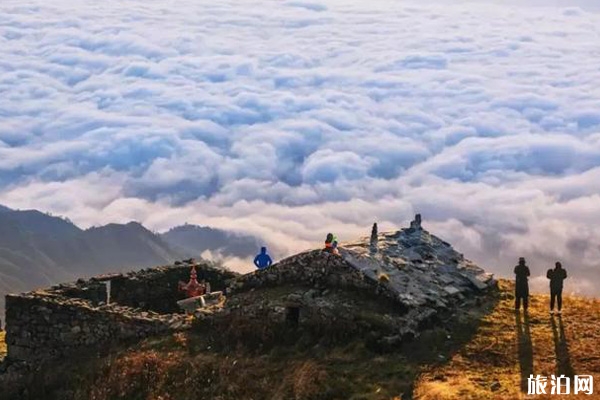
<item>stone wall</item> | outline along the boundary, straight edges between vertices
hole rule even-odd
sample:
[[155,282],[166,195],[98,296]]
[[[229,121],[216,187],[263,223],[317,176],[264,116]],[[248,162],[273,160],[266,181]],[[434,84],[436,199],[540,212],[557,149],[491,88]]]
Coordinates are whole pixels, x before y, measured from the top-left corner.
[[106,302],[107,296],[107,287],[105,282],[89,280],[91,281],[80,280],[76,282],[68,284],[62,284],[47,290],[50,293],[70,298],[85,299],[90,301],[94,305],[99,305]]
[[349,287],[345,290],[341,288],[327,288],[317,289],[305,286],[300,282],[296,284],[291,283],[283,286],[263,287],[259,289],[239,292],[228,298],[225,307],[217,313],[202,308],[196,311],[193,327],[196,331],[208,336],[212,345],[225,348],[234,348],[241,344],[252,349],[269,347],[277,344],[295,346],[299,341],[326,344],[339,343],[353,337],[374,335],[385,337],[402,334],[407,324],[400,309],[392,302],[364,292],[358,293]]
[[108,347],[117,343],[163,333],[183,326],[184,315],[164,315],[153,313],[138,313],[129,308],[116,305],[94,306],[91,301],[48,296],[43,293],[34,293],[18,296],[8,295],[6,299],[7,315],[7,325],[6,338],[9,360],[35,362],[66,356],[75,351],[83,350],[88,351]]
[[[185,265],[155,268],[111,278],[111,301],[126,306],[164,313],[173,313],[179,310],[176,302],[186,297],[178,289],[178,281],[188,282],[190,275],[190,265]],[[205,280],[210,283],[212,291],[224,290],[229,280],[237,276],[235,273],[225,270],[213,268],[207,265],[198,265],[197,270],[197,281]]]
[[[9,361],[35,362],[67,356],[76,351],[95,351],[108,348],[112,345],[184,328],[186,324],[185,315],[178,313],[176,301],[185,296],[178,291],[177,282],[189,280],[190,264],[154,268],[131,273],[102,276],[19,295],[7,295],[6,300],[6,338]],[[209,263],[196,266],[199,279],[207,279],[215,290],[224,288],[229,279],[235,277],[236,273],[212,267]],[[110,303],[107,304],[107,282],[110,282]]]
[[346,262],[342,257],[324,252],[320,250],[315,250],[287,258],[269,268],[245,275],[233,280],[228,290],[229,294],[241,293],[256,288],[265,288],[290,284],[296,285],[301,284],[316,288],[341,288],[386,298],[395,303],[400,311],[404,311],[404,305],[397,295],[382,283],[374,279],[369,278]]

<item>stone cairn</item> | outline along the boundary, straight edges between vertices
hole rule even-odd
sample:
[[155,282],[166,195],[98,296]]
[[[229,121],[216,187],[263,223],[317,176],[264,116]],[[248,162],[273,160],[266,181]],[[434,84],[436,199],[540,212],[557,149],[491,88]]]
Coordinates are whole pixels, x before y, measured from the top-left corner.
[[422,219],[421,214],[417,214],[416,213],[415,218],[410,224],[410,228],[414,230],[421,230],[422,228]]
[[377,251],[378,235],[378,227],[376,222],[375,222],[372,227],[371,235],[370,240],[370,249],[373,253]]

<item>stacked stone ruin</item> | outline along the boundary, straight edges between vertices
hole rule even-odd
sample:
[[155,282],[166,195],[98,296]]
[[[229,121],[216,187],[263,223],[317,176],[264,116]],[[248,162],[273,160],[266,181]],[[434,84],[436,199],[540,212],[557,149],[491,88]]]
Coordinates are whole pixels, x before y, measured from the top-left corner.
[[[241,276],[207,263],[196,264],[199,278],[210,282],[214,290],[223,290],[227,299],[221,304],[197,310],[194,326],[205,329],[204,322],[231,328],[234,321],[244,321],[246,326],[267,327],[293,322],[296,328],[314,327],[319,331],[324,327],[351,333],[377,333],[379,341],[394,345],[419,335],[420,331],[440,322],[443,317],[474,306],[480,297],[496,287],[494,278],[454,249],[451,245],[423,229],[421,217],[417,215],[408,228],[393,232],[379,232],[375,223],[371,235],[354,242],[341,243],[339,256],[319,250],[304,252],[285,259],[268,268]],[[8,295],[6,303],[6,320],[8,363],[0,364],[0,384],[8,379],[2,370],[6,365],[31,364],[68,356],[76,352],[92,353],[108,349],[113,345],[137,341],[143,338],[189,328],[189,319],[176,304],[185,296],[178,288],[178,282],[188,280],[193,259],[173,265],[124,274],[101,276],[18,295]]]
[[[159,267],[126,274],[105,275],[17,295],[8,295],[6,299],[6,338],[9,361],[35,363],[46,360],[68,356],[76,352],[92,352],[125,342],[135,341],[148,336],[161,334],[184,328],[187,318],[180,311],[176,303],[185,296],[178,289],[178,282],[189,279],[190,263],[178,263],[178,265]],[[206,262],[196,266],[200,278],[209,280],[216,289],[225,287],[225,282],[237,275],[226,270],[216,268]]]
[[[385,340],[392,342],[401,342],[407,338],[418,336],[420,331],[440,321],[442,317],[452,314],[458,310],[474,306],[478,298],[497,286],[492,276],[467,259],[449,244],[423,229],[421,216],[417,215],[408,228],[395,232],[379,233],[375,224],[370,236],[354,242],[340,244],[340,257],[318,250],[310,251],[287,258],[265,270],[242,276],[233,281],[229,292],[233,294],[223,312],[225,315],[236,314],[238,318],[254,319],[257,324],[271,324],[284,323],[291,309],[296,314],[299,325],[304,321],[320,325],[327,324],[345,326],[361,313],[359,301],[357,308],[350,310],[340,301],[339,290],[353,293],[350,299],[375,299],[379,302],[385,301],[394,305],[386,313],[389,323],[385,328]],[[288,287],[288,291],[281,291],[279,296],[259,296],[260,291],[272,287]],[[347,321],[342,321],[345,314]]]

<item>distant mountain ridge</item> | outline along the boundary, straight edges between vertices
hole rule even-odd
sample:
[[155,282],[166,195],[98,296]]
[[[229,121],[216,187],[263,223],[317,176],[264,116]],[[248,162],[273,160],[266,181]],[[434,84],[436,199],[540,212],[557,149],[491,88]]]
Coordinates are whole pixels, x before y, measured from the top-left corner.
[[231,232],[204,226],[199,226],[186,224],[171,229],[165,233],[161,234],[161,238],[173,248],[190,256],[194,256],[207,250],[225,256],[230,256],[244,258],[255,254],[259,247],[263,245],[263,241],[256,237]]
[[67,219],[49,215],[36,210],[14,210],[0,205],[0,318],[4,313],[4,297],[7,293],[20,292],[108,272],[116,272],[172,263],[179,259],[193,257],[198,258],[206,250],[222,256],[248,257],[254,255],[261,241],[253,236],[237,234],[213,228],[188,225],[174,228],[161,235],[152,232],[139,223],[113,224],[83,230]]

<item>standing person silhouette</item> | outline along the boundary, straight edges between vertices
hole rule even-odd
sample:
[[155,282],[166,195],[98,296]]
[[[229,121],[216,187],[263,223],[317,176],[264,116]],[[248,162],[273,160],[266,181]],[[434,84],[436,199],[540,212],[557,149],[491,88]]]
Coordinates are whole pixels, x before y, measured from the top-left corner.
[[526,264],[524,257],[519,257],[519,264],[514,268],[514,272],[516,277],[515,294],[515,310],[519,312],[522,299],[523,305],[524,312],[527,312],[528,306],[529,287],[528,286],[528,278],[530,275],[530,271]]
[[555,262],[555,268],[547,271],[547,277],[550,281],[550,293],[551,297],[550,302],[550,314],[554,314],[554,306],[556,300],[557,306],[557,314],[561,314],[562,305],[562,301],[563,281],[567,278],[567,274],[566,270],[562,268],[561,262]]
[[267,254],[267,250],[266,247],[261,247],[261,252],[255,257],[254,261],[254,265],[260,270],[266,269],[267,268],[272,265],[272,261],[271,257]]

